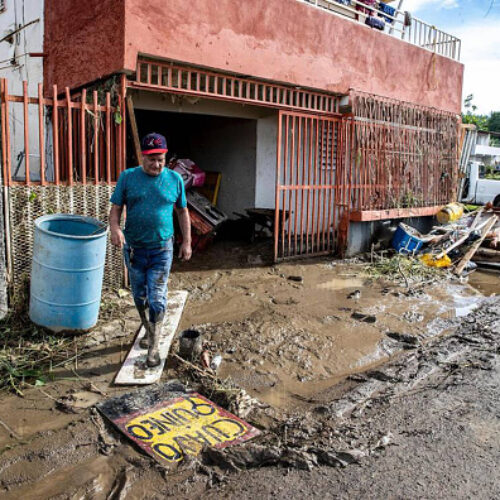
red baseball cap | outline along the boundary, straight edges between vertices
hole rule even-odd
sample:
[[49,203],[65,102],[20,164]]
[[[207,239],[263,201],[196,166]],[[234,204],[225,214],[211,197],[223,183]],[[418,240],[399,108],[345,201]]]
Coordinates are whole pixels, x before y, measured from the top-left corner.
[[155,133],[150,133],[142,138],[141,144],[141,148],[142,154],[146,155],[151,154],[165,153],[168,151],[166,138],[163,135]]

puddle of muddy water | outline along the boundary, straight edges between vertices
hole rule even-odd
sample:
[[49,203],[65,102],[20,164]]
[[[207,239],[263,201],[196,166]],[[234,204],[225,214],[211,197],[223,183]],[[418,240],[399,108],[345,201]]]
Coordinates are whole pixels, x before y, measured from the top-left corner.
[[500,273],[497,271],[493,271],[479,270],[472,273],[469,277],[469,284],[483,294],[483,295],[488,296],[496,295],[500,294]]
[[357,278],[336,278],[323,283],[318,284],[317,287],[321,289],[336,290],[341,290],[347,288],[357,288],[363,285],[364,280]]
[[[376,367],[402,352],[404,347],[387,337],[387,332],[418,336],[424,341],[452,331],[455,318],[468,314],[479,304],[482,296],[470,286],[459,283],[430,286],[413,295],[406,295],[407,290],[390,287],[387,293],[387,283],[370,282],[363,273],[363,265],[338,265],[327,268],[317,261],[309,263],[282,264],[271,270],[265,268],[241,270],[222,276],[211,290],[211,300],[194,299],[187,308],[181,328],[196,327],[202,322],[205,326],[205,338],[216,346],[224,360],[220,370],[221,377],[231,377],[253,396],[271,405],[283,408],[296,406],[309,399],[319,392],[327,390],[348,376]],[[376,321],[372,324],[355,319],[364,315],[374,316]],[[303,282],[287,280],[288,275],[302,276]],[[360,290],[360,294],[352,294],[353,290]]]

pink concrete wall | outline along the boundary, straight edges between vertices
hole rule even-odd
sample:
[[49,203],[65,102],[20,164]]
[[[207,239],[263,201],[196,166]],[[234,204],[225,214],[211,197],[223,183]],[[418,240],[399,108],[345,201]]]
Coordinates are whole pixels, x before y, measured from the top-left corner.
[[125,25],[125,0],[45,0],[45,28],[44,51],[47,55],[44,60],[44,81],[46,92],[51,92],[53,84],[74,88],[123,70]]
[[[457,112],[461,109],[463,65],[365,27],[292,0],[253,0],[246,2],[231,0],[105,0],[100,2],[90,0],[85,3],[99,4],[99,11],[89,8],[88,12],[98,12],[83,19],[75,15],[65,28],[58,26],[47,46],[49,54],[46,70],[47,81],[75,86],[121,69],[134,72],[139,53],[297,85],[345,93],[351,88]],[[52,13],[66,9],[67,4],[75,4],[76,0],[50,0]],[[120,44],[123,18],[117,5],[125,6],[124,46]],[[119,15],[110,20],[109,10],[119,10]],[[69,62],[70,70],[62,66]]]

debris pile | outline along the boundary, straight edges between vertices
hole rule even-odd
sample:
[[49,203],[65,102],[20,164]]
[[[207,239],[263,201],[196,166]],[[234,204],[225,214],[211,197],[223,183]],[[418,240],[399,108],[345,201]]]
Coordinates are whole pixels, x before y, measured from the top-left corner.
[[455,203],[443,207],[436,217],[441,224],[434,226],[428,234],[423,235],[413,227],[400,223],[392,239],[392,247],[398,254],[386,259],[387,252],[375,253],[372,245],[371,266],[366,270],[374,278],[383,277],[405,284],[407,288],[416,284],[426,284],[450,278],[452,274],[460,277],[465,276],[477,268],[477,264],[471,260],[475,259],[482,264],[499,267],[500,263],[500,241],[499,211],[488,205],[465,214],[461,205]]

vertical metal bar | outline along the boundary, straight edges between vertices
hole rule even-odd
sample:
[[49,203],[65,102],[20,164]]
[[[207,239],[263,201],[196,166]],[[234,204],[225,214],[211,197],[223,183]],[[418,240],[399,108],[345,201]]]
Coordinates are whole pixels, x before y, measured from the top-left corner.
[[334,188],[335,176],[339,167],[337,160],[334,156],[336,153],[338,146],[339,136],[338,131],[339,119],[329,122],[328,135],[330,139],[329,145],[327,151],[327,158],[329,169],[327,173],[328,190],[327,195],[327,210],[326,217],[327,223],[325,236],[326,238],[326,249],[329,253],[331,250],[331,231],[334,230],[333,219],[335,208]]
[[[321,188],[315,187],[313,193],[315,201],[313,204],[313,230],[316,237],[316,253],[319,249],[319,226],[320,198]],[[315,116],[315,140],[314,144],[315,152],[314,183],[318,187],[320,180],[319,149],[320,145],[319,132],[319,128],[320,120]]]
[[[293,179],[294,172],[295,150],[295,126],[296,116],[292,114],[291,119],[292,120],[291,137],[290,166],[288,174],[288,184],[291,188],[294,184]],[[293,194],[291,189],[289,189],[288,194],[288,206],[289,210],[288,225],[288,256],[291,252],[291,241],[292,233],[291,229],[292,211],[292,198]],[[296,248],[295,246],[293,254],[296,255]],[[296,213],[292,215],[295,217]]]
[[123,170],[127,169],[126,168],[127,150],[126,138],[127,122],[126,97],[126,93],[127,89],[126,82],[126,78],[125,74],[122,74],[121,79],[121,101],[123,105],[121,109],[122,116],[121,129],[122,158],[121,162]]
[[[322,136],[321,159],[320,163],[321,167],[322,186],[323,184],[322,193],[323,204],[322,211],[322,219],[321,244],[322,250],[325,250],[325,234],[326,212],[327,183],[328,161],[328,152],[329,132],[330,120],[322,120]],[[326,136],[326,144],[325,141],[325,134]]]
[[9,175],[7,169],[7,138],[6,115],[6,106],[7,108],[5,89],[6,79],[1,77],[0,82],[1,120],[1,136],[2,162],[3,182],[4,186],[8,186],[10,183]]
[[276,262],[278,259],[279,228],[280,196],[280,186],[281,164],[282,131],[282,114],[280,111],[278,114],[278,123],[277,146],[277,151],[276,178],[275,201],[275,212],[274,235],[274,261]]
[[304,128],[305,118],[301,116],[299,123],[299,131],[298,142],[300,146],[301,150],[301,158],[302,166],[300,178],[300,187],[301,185],[300,194],[301,199],[300,202],[300,253],[303,254],[304,252],[304,209],[304,199],[305,171],[305,152],[306,134]]
[[[307,195],[306,222],[306,254],[310,253],[309,245],[310,227],[310,219],[309,215],[310,201],[310,196],[311,188],[310,190],[311,180],[312,157],[313,145],[312,139],[313,133],[313,123],[312,118],[307,118],[307,127],[309,136],[308,155],[308,163],[307,188],[308,186]],[[311,235],[311,252],[312,250],[312,244],[313,244]]]
[[332,226],[331,221],[331,211],[333,200],[332,201],[333,171],[333,154],[335,143],[335,131],[338,121],[331,121],[329,120],[327,124],[327,140],[325,162],[326,167],[325,176],[326,182],[329,186],[325,194],[326,207],[325,214],[326,227],[324,236],[326,240],[326,250],[330,252],[330,227]]
[[147,82],[150,86],[151,83],[152,75],[152,65],[151,63],[147,63]]
[[162,86],[163,84],[163,68],[162,64],[157,66],[158,70],[157,79],[157,84],[158,86]]
[[73,131],[72,122],[72,115],[71,100],[70,91],[67,86],[65,90],[66,94],[67,116],[67,124],[68,128],[67,133],[67,140],[68,162],[68,182],[69,186],[73,186],[73,140],[72,135]]
[[106,181],[109,185],[111,181],[111,96],[108,91],[106,94]]
[[24,123],[24,146],[25,178],[25,184],[30,186],[30,164],[29,133],[29,128],[28,91],[28,81],[23,81],[23,101]]
[[299,255],[298,244],[298,217],[300,208],[298,202],[299,193],[299,189],[301,184],[300,175],[300,155],[301,133],[301,117],[297,115],[297,130],[296,153],[296,159],[294,169],[295,180],[295,184],[298,188],[294,190],[295,201],[294,208],[294,247],[295,255]]
[[38,107],[39,129],[39,147],[40,169],[40,182],[43,187],[46,184],[45,177],[45,155],[44,132],[44,107],[43,90],[43,86],[40,82],[38,85]]
[[55,83],[53,86],[53,116],[52,120],[53,124],[53,146],[54,168],[54,176],[55,184],[59,186],[60,180],[59,153],[59,130],[58,109],[57,90],[57,86]]
[[81,167],[81,171],[82,183],[86,186],[86,163],[87,159],[86,142],[86,110],[87,90],[83,88],[81,97],[80,126],[80,149]]
[[[115,127],[116,152],[116,156],[115,161],[117,165],[118,169],[118,175],[124,170],[124,166],[122,163],[123,157],[122,134],[121,128],[121,124]],[[117,100],[118,104],[118,109],[119,107],[121,114],[124,107],[125,102],[122,102],[122,97],[123,96],[119,95]]]
[[99,118],[98,99],[98,93],[95,89],[93,92],[93,111],[94,115],[93,119],[94,125],[93,143],[94,151],[94,177],[95,175],[94,183],[96,186],[99,182],[99,173],[98,154],[99,150],[98,137]]
[[[289,123],[290,115],[284,115],[285,120],[285,124],[284,131],[285,131],[283,160],[283,184],[286,185],[287,174],[288,164],[288,145],[289,127]],[[283,194],[283,206],[281,230],[282,244],[282,256],[285,256],[285,217],[287,209],[286,204],[286,191]],[[288,217],[292,216],[288,212]]]

